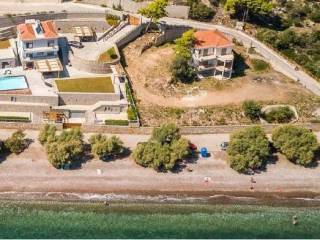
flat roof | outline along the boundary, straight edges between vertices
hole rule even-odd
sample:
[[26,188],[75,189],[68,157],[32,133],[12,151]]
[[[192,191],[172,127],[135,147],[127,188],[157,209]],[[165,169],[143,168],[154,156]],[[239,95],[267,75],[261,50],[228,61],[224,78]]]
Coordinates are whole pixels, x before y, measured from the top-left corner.
[[35,65],[37,70],[42,73],[49,72],[59,72],[63,70],[63,67],[59,59],[57,58],[53,58],[51,59],[47,59],[39,60],[35,61]]
[[87,26],[76,26],[74,27],[73,28],[74,36],[81,37],[91,37],[93,36],[93,32],[91,28]]
[[16,58],[16,57],[13,50],[11,49],[13,48],[6,48],[4,49],[0,49],[0,59],[12,59]]
[[60,79],[55,81],[57,88],[59,92],[67,92],[88,93],[113,93],[115,92],[111,77],[110,76],[107,76],[103,77],[88,77],[84,78],[64,79]]

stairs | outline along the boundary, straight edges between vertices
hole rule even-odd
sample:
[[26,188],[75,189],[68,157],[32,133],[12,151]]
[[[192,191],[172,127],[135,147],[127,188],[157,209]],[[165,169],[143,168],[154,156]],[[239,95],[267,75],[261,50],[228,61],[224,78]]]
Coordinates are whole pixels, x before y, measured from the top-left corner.
[[113,28],[112,28],[108,31],[101,37],[97,40],[99,41],[101,40],[106,41],[116,34],[117,33],[126,26],[128,25],[128,22],[126,21],[121,21],[120,24]]
[[7,40],[11,38],[15,38],[16,36],[16,34],[14,28],[10,27],[6,27],[8,28],[1,28],[0,31],[0,41],[3,40]]

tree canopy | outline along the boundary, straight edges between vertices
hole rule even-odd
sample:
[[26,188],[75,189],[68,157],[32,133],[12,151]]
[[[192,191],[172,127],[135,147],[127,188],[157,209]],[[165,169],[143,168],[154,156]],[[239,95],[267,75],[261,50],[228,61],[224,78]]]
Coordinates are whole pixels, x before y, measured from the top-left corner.
[[133,157],[136,163],[142,166],[152,168],[158,171],[164,171],[171,170],[177,165],[177,161],[181,160],[186,157],[189,153],[189,141],[186,139],[181,137],[179,129],[173,124],[165,124],[160,127],[154,129],[151,138],[147,142],[138,144],[136,148],[133,153]]
[[273,131],[272,136],[273,145],[283,154],[287,157],[287,159],[297,164],[305,166],[309,165],[313,161],[315,152],[319,147],[316,136],[309,130],[302,127],[291,125],[284,125],[286,126],[281,126],[277,128]]
[[157,21],[161,18],[167,16],[166,8],[168,4],[168,0],[153,0],[152,2],[147,5],[147,6],[140,9],[139,9],[138,13],[139,13],[144,16],[151,19],[151,21]]
[[123,144],[119,137],[115,136],[112,136],[109,138],[100,134],[95,134],[90,137],[89,141],[91,145],[91,149],[92,153],[99,157],[100,159],[104,159],[108,157],[113,157],[117,155],[122,153],[124,149]]
[[[64,130],[59,136],[54,133],[48,133],[54,130],[51,126],[51,128],[47,127],[47,134],[45,134],[40,132],[39,140],[43,136],[49,136],[50,139],[46,141],[46,149],[50,163],[57,168],[63,167],[67,164],[70,164],[79,158],[83,152],[84,141],[83,143],[83,135],[80,129]],[[42,138],[45,139],[45,137]]]
[[266,161],[270,155],[269,142],[265,133],[262,128],[257,126],[253,126],[234,132],[231,136],[229,145],[227,149],[228,159],[230,163],[231,168],[237,171],[242,173],[246,173],[250,170],[260,169]]
[[191,52],[191,48],[193,47],[195,39],[194,32],[194,30],[192,29],[183,33],[181,37],[176,39],[175,42],[175,51],[176,55],[184,58],[188,60],[190,59],[192,55]]
[[5,140],[4,144],[6,149],[13,153],[18,154],[24,151],[24,150],[27,146],[27,141],[25,137],[26,136],[25,133],[24,134],[22,130],[18,130],[12,134],[12,136]]
[[248,14],[252,14],[265,15],[271,12],[272,8],[273,8],[273,4],[271,0],[226,0],[225,7],[225,9],[231,13],[232,14],[237,14],[241,13],[245,21],[248,16]]

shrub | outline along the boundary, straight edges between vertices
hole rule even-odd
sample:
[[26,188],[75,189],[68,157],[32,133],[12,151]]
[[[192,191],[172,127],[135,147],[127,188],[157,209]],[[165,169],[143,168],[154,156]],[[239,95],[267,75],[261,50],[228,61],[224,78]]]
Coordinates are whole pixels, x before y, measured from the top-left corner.
[[111,156],[113,157],[122,153],[124,149],[123,144],[123,142],[116,136],[112,136],[109,138],[100,134],[95,134],[90,137],[89,141],[91,145],[91,149],[92,153],[99,157],[100,159],[104,159]]
[[180,56],[176,56],[172,64],[171,69],[172,78],[173,82],[175,82],[179,81],[185,83],[189,83],[195,80],[196,76],[196,72],[194,68],[195,67],[190,66],[189,62],[187,59]]
[[179,129],[173,124],[167,124],[163,125],[159,128],[154,129],[152,136],[147,142],[138,144],[136,148],[133,153],[133,158],[137,164],[145,167],[149,167],[154,169],[158,171],[163,171],[172,170],[176,165],[178,161],[188,156],[189,152],[189,141],[181,137]]
[[272,134],[272,138],[273,144],[280,152],[286,156],[288,160],[300,165],[307,166],[313,162],[315,152],[319,147],[316,136],[311,132],[309,130],[302,127],[290,125],[282,126],[275,129]]
[[253,68],[254,71],[258,72],[262,72],[268,70],[270,67],[269,63],[266,62],[260,59],[252,59],[251,61]]
[[56,135],[56,129],[55,125],[45,124],[40,131],[38,138],[38,139],[41,144],[42,145],[46,144],[49,141],[53,141]]
[[294,112],[287,106],[282,106],[284,107],[278,107],[274,109],[270,110],[270,112],[266,113],[265,116],[266,121],[270,123],[287,123],[291,121],[295,116]]
[[18,154],[24,151],[24,150],[27,146],[27,141],[25,137],[26,136],[21,130],[17,130],[19,131],[14,132],[11,137],[8,138],[4,143],[6,149],[13,153]]
[[108,125],[113,125],[124,126],[128,126],[129,122],[128,120],[113,120],[107,119],[106,121],[105,119],[105,124]]
[[259,119],[261,115],[261,108],[262,108],[260,104],[252,100],[247,100],[249,101],[245,101],[242,106],[245,116],[249,118],[253,121],[255,121]]
[[120,22],[120,18],[118,16],[110,14],[106,14],[106,19],[107,23],[111,26],[115,26],[116,25]]
[[133,107],[131,106],[129,106],[127,110],[128,119],[132,121],[137,120],[137,117]]
[[270,155],[269,143],[267,137],[265,133],[261,127],[254,126],[247,128],[234,132],[231,136],[229,145],[227,149],[228,159],[230,163],[230,167],[237,171],[241,173],[246,173],[250,170],[260,169],[267,160]]

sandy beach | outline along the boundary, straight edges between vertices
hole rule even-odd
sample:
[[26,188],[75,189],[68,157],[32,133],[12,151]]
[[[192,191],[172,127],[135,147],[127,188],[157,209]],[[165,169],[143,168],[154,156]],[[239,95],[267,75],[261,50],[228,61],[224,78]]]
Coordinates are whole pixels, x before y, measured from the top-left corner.
[[[171,196],[176,198],[191,197],[198,199],[206,198],[211,200],[218,199],[229,199],[233,197],[248,199],[257,197],[281,199],[285,197],[289,197],[297,200],[304,198],[320,203],[320,165],[313,168],[306,168],[294,165],[281,156],[275,158],[273,162],[267,165],[266,170],[253,176],[255,183],[251,182],[251,176],[237,173],[228,166],[225,153],[219,150],[219,144],[228,138],[228,134],[217,134],[213,135],[194,135],[186,136],[199,147],[206,146],[212,154],[209,158],[199,158],[186,164],[186,167],[177,172],[158,173],[151,169],[146,169],[137,165],[130,157],[107,162],[96,159],[89,159],[76,169],[70,170],[58,170],[51,166],[47,159],[44,149],[36,140],[21,155],[11,155],[0,160],[0,198],[20,198],[24,199],[28,196],[38,198],[58,198],[65,197],[91,199],[105,197],[125,198],[129,195],[136,196],[138,200],[140,196],[152,196],[159,200]],[[139,135],[119,135],[127,147],[133,148],[137,142],[146,140],[149,136]],[[38,131],[26,130],[27,136],[32,139],[37,139]],[[0,130],[0,139],[4,139],[14,131]],[[187,168],[193,170],[188,172]],[[84,136],[88,138],[90,134]]]

